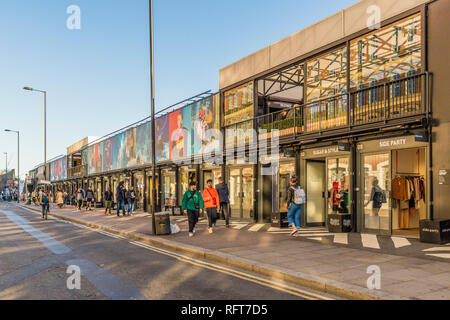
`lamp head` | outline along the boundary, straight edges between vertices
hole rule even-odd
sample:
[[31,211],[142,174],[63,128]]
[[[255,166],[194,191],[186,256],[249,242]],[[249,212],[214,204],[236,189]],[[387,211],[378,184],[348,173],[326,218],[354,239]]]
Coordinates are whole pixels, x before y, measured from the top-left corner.
[[29,87],[25,87],[23,88],[24,90],[33,91],[33,88]]
[[11,130],[7,129],[5,129],[5,132],[11,132]]

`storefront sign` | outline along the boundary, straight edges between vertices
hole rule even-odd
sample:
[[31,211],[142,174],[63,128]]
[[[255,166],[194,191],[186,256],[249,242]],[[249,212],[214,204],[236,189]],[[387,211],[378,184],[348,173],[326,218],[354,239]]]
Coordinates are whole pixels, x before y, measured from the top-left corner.
[[450,185],[449,175],[448,174],[450,171],[449,169],[443,169],[439,170],[439,185]]
[[338,153],[339,151],[339,149],[336,145],[335,147],[331,147],[322,149],[314,150],[313,153],[314,156],[320,155],[324,155],[334,153]]
[[406,145],[407,141],[407,139],[405,138],[400,138],[396,139],[384,140],[380,141],[380,147],[383,148],[395,147],[397,146]]
[[338,150],[342,152],[349,152],[350,150],[350,144],[348,143],[339,142],[338,145]]
[[421,131],[419,132],[415,132],[414,137],[415,135],[415,141],[418,142],[428,142],[429,138],[428,136],[428,132],[426,131]]

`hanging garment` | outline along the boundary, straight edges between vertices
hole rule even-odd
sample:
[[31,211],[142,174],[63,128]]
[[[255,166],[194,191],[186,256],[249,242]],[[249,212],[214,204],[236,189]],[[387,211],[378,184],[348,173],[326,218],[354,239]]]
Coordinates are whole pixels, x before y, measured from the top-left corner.
[[405,179],[401,177],[398,176],[392,180],[392,199],[399,200],[408,200],[407,195],[407,184]]
[[414,196],[416,200],[417,201],[421,200],[421,197],[419,185],[419,180],[418,178],[414,178],[413,183],[414,181],[414,189],[415,191]]
[[399,215],[399,229],[405,229],[409,228],[409,209],[405,209],[407,210],[400,210]]
[[419,182],[419,186],[421,197],[424,201],[426,199],[425,182],[424,178],[421,178]]

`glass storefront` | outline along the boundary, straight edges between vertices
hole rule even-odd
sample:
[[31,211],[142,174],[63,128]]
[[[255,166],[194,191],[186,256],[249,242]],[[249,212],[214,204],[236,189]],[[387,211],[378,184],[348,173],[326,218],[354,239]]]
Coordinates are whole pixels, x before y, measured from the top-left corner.
[[426,143],[416,142],[413,136],[407,136],[381,140],[377,140],[365,142],[358,145],[360,163],[358,171],[360,176],[360,189],[359,204],[361,232],[389,235],[419,236],[419,221],[428,219],[428,203],[427,148]]
[[253,218],[254,200],[254,176],[253,167],[245,167],[229,167],[229,178],[230,200],[231,213],[232,218],[246,220],[250,220]]
[[347,156],[342,158],[329,158],[327,161],[327,185],[328,195],[327,208],[328,214],[346,214],[350,213],[350,198],[349,185],[350,181],[349,168],[350,160]]
[[162,180],[162,185],[161,194],[163,201],[164,205],[166,208],[173,207],[176,205],[176,175],[175,171],[172,171],[167,169],[163,169],[161,172]]
[[286,212],[288,211],[286,199],[287,199],[287,193],[290,186],[290,179],[296,175],[296,170],[295,159],[290,159],[292,160],[280,162],[279,167],[279,174],[274,176],[272,186],[273,199],[272,212]]
[[190,182],[194,182],[197,183],[197,176],[196,178],[197,173],[195,172],[197,172],[195,168],[191,168],[187,166],[185,166],[179,168],[180,182],[179,193],[178,200],[179,198],[178,205],[181,206],[182,204],[182,200],[185,193],[188,190]]
[[134,186],[136,194],[136,209],[139,210],[143,210],[144,208],[144,196],[145,192],[144,187],[144,173],[142,172],[137,172],[135,173],[134,174]]

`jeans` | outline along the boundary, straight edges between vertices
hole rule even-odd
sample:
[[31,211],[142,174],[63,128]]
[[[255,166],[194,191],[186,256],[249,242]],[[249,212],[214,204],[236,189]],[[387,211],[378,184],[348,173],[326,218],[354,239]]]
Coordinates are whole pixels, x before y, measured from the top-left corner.
[[231,214],[231,209],[229,203],[220,203],[220,205],[221,215],[225,218],[227,227],[229,224],[229,222]]
[[123,216],[125,216],[126,215],[125,210],[125,202],[122,198],[122,200],[118,200],[117,203],[117,216],[120,216],[120,210],[121,208],[123,212]]
[[217,218],[217,208],[215,207],[211,208],[208,208],[206,209],[207,213],[208,221],[210,229],[214,223],[215,225]]
[[188,214],[189,228],[189,233],[192,233],[199,218],[199,211],[187,210],[188,211],[187,216]]
[[44,217],[44,210],[46,209],[48,213],[49,211],[49,205],[48,203],[46,204],[42,204],[42,217]]
[[127,209],[128,213],[129,214],[133,215],[133,213],[135,205],[135,201],[128,201],[127,205]]
[[287,216],[288,215],[289,226],[291,226],[295,225],[297,229],[301,227],[300,223],[301,219],[301,215],[303,207],[303,204],[297,205],[293,203],[292,203],[289,208],[288,212]]

